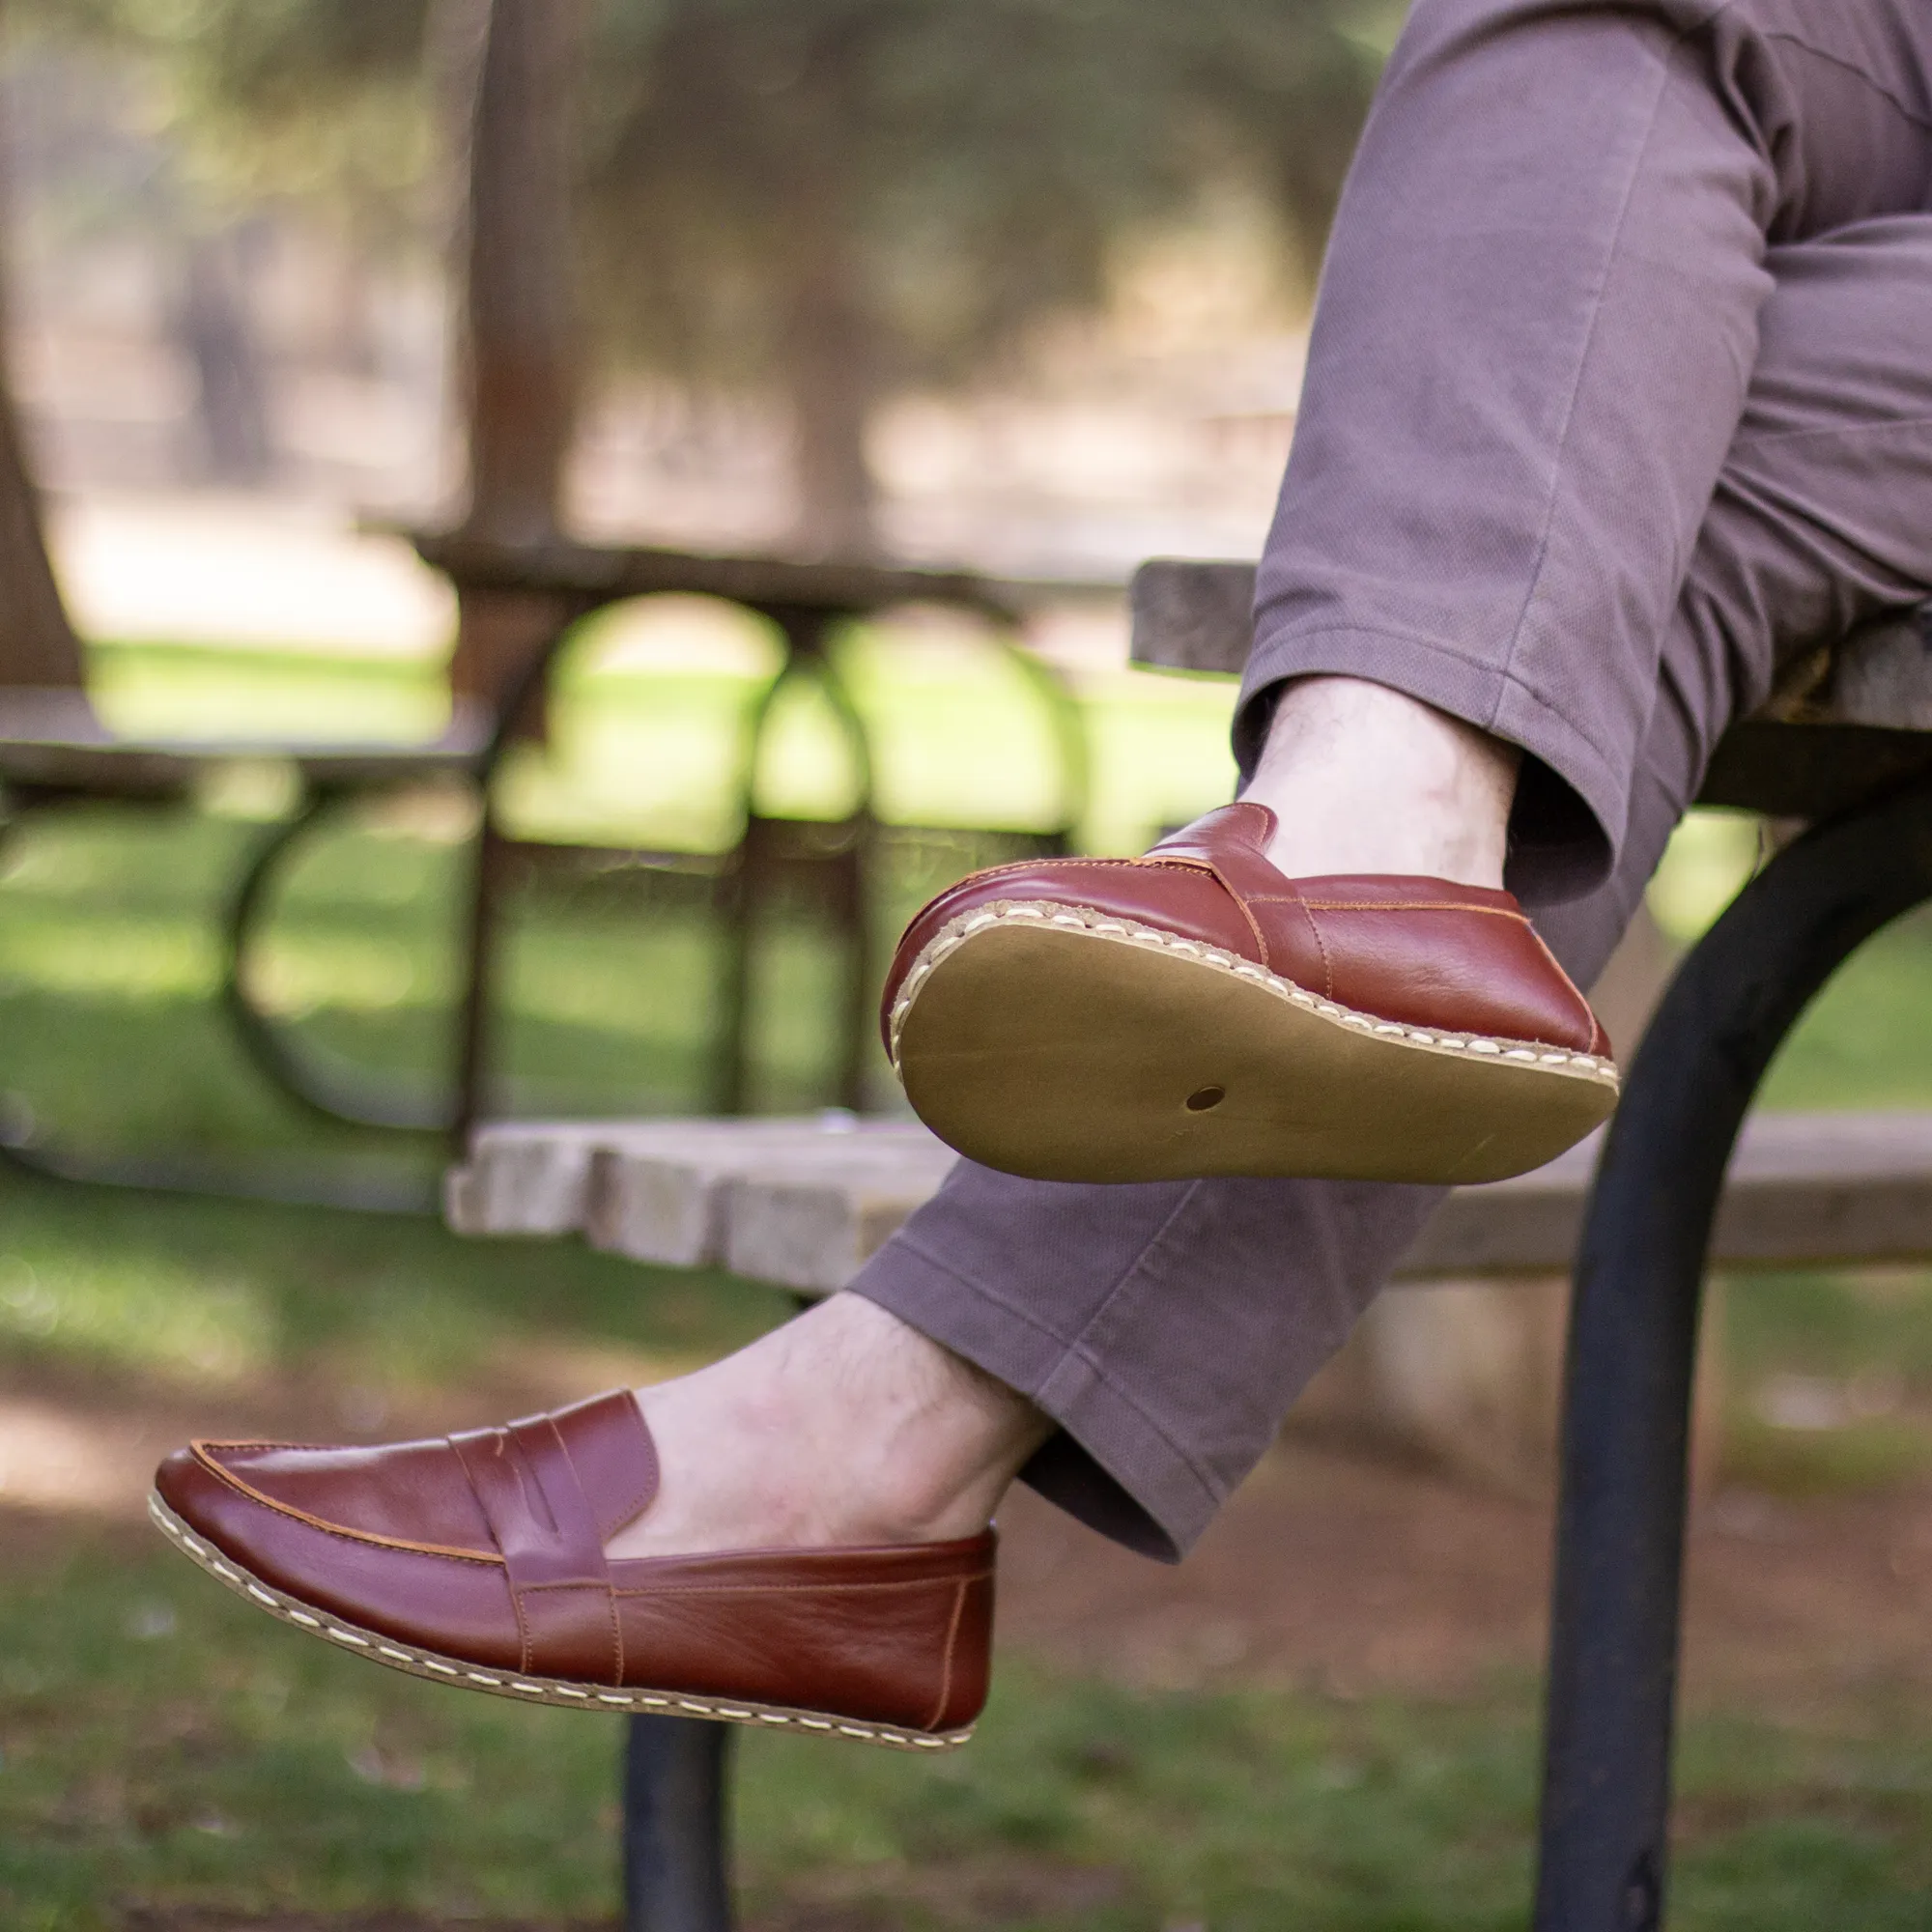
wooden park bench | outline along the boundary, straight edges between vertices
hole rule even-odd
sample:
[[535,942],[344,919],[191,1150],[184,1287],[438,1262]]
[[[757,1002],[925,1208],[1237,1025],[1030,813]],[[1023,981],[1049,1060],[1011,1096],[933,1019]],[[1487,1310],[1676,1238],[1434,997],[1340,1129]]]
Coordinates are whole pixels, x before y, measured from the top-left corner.
[[[1739,1270],[1932,1259],[1932,1114],[1743,1116],[1766,1065],[1811,995],[1865,936],[1932,894],[1932,655],[1915,618],[1864,631],[1801,668],[1761,715],[1733,727],[1714,763],[1704,800],[1817,821],[1754,879],[1680,969],[1627,1072],[1625,1099],[1608,1131],[1535,1174],[1452,1194],[1399,1266],[1398,1280],[1539,1275],[1575,1264],[1536,1932],[1651,1932],[1662,1923],[1690,1396],[1700,1292],[1709,1266]],[[838,1289],[940,1182],[952,1156],[917,1123],[833,1115],[806,1121],[501,1122],[479,1126],[446,1188],[450,1225],[470,1236],[581,1236],[604,1249],[665,1265],[719,1264],[811,1298]],[[626,1923],[631,1932],[724,1932],[731,1922],[724,1830],[729,1730],[719,1724],[640,1717],[630,1720],[624,1814]],[[1135,584],[1135,659],[1164,668],[1234,673],[1248,651],[1251,567],[1156,563]]]
[[[939,1185],[956,1156],[918,1122],[830,1114],[814,1118],[497,1122],[477,1130],[468,1160],[445,1178],[445,1218],[454,1232],[470,1236],[546,1238],[579,1236],[594,1248],[658,1266],[718,1266],[812,1300],[838,1290]],[[1729,1271],[1892,1263],[1932,1257],[1932,1112],[1770,1114],[1748,1122],[1739,1139],[1708,1253],[1712,1266]],[[1543,1275],[1566,1269],[1577,1254],[1603,1132],[1525,1177],[1454,1191],[1397,1266],[1397,1284]]]

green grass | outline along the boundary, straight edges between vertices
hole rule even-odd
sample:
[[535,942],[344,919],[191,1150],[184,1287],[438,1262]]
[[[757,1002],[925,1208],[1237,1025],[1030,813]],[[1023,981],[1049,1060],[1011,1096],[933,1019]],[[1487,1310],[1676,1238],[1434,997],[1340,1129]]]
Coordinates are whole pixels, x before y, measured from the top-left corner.
[[[877,812],[890,823],[1028,829],[1075,819],[1090,850],[1137,851],[1158,831],[1225,801],[1235,781],[1227,741],[1233,681],[1087,669],[1071,677],[1090,781],[1084,802],[1067,795],[1052,719],[1036,685],[1008,655],[966,628],[928,623],[909,627],[854,625],[835,639],[834,657],[870,738]],[[665,600],[590,620],[559,658],[551,692],[549,752],[521,753],[505,777],[504,805],[524,831],[567,840],[716,851],[736,838],[735,790],[749,716],[781,661],[776,639],[758,619]],[[103,715],[120,731],[219,741],[315,738],[406,742],[440,730],[449,710],[440,664],[417,659],[362,658],[161,643],[94,645],[91,685]],[[854,795],[853,765],[840,730],[808,682],[788,690],[755,778],[760,810],[802,816],[842,816]]]
[[[1477,1704],[1349,1703],[1285,1689],[1189,1694],[1131,1691],[1011,1665],[972,1749],[940,1763],[758,1735],[741,1741],[739,1861],[752,1917],[878,1928],[1001,1925],[1134,1932],[1197,1924],[1245,1932],[1290,1924],[1334,1932],[1502,1932],[1524,1922],[1536,1730],[1530,1688],[1507,1681]],[[121,1902],[607,1920],[612,1905],[616,1722],[446,1692],[298,1641],[174,1559],[85,1546],[30,1581],[0,1589],[0,1911],[15,1932],[111,1927]],[[1851,1737],[1721,1717],[1692,1722],[1686,1742],[1674,1923],[1683,1932],[1813,1932],[1823,1924],[1908,1932],[1932,1913],[1932,1741],[1894,1722]]]
[[[164,1552],[120,1537],[44,1532],[0,1577],[0,1924],[26,1932],[114,1927],[128,1905],[607,1920],[612,1908],[615,1724],[443,1693],[295,1640]],[[1499,1932],[1525,1922],[1536,1747],[1533,1688],[1510,1679],[1462,1701],[1344,1701],[1282,1686],[1184,1693],[1135,1692],[1009,1659],[980,1743],[941,1764],[755,1736],[744,1742],[738,1857],[755,1925],[1169,1932],[1305,1926],[1316,1932]],[[429,1220],[38,1182],[0,1171],[0,1368],[17,1379],[133,1405],[290,1392],[372,1429],[384,1408],[480,1386],[546,1348],[675,1365],[726,1350],[782,1315],[781,1297],[723,1276],[643,1269],[569,1245],[460,1244]],[[216,1012],[216,909],[249,844],[289,802],[285,774],[245,768],[212,784],[202,812],[78,809],[32,822],[0,854],[0,1078],[57,1146],[90,1154],[236,1162],[273,1174],[434,1174],[437,1145],[331,1127],[292,1115],[240,1058]],[[1932,1751],[1916,1696],[1797,1725],[1723,1709],[1697,1714],[1685,1740],[1673,1925],[1683,1932],[1919,1931],[1932,1921]],[[503,992],[505,1099],[524,1111],[671,1111],[700,1106],[720,950],[704,914],[562,872],[515,895]],[[387,1078],[431,1079],[447,1057],[462,802],[432,795],[347,818],[290,876],[276,905],[261,990],[308,1045]],[[1932,1401],[1932,1297],[1920,1276],[1757,1280],[1729,1297],[1737,1469],[1763,1487],[1801,1492],[1909,1481],[1924,1467],[1915,1407]],[[764,665],[755,638],[724,671],[642,668],[614,647],[570,668],[551,747],[508,781],[526,831],[707,849],[731,836],[721,768]],[[865,638],[850,643],[852,685],[881,727],[881,797],[907,823],[1027,826],[1053,816],[1038,708],[1003,661],[943,639],[893,665]],[[100,654],[109,710],[143,728],[419,734],[437,724],[431,669],[132,646]],[[1833,984],[1773,1073],[1769,1099],[1798,1106],[1932,1105],[1932,923],[1912,920],[1880,938]],[[1226,688],[1094,680],[1092,842],[1124,850],[1224,791]],[[829,1093],[832,949],[802,912],[777,921],[758,954],[757,1103],[810,1107]],[[802,701],[759,777],[768,805],[837,811],[846,775],[823,711]],[[1892,1389],[1896,1406],[1841,1430],[1797,1432],[1763,1421],[1757,1393],[1791,1376]],[[1707,918],[1749,853],[1722,824],[1687,836],[1665,883],[1678,919]],[[991,845],[904,838],[889,847],[880,932]]]
[[660,1269],[599,1254],[577,1243],[461,1242],[432,1219],[76,1186],[0,1173],[0,1354],[26,1367],[90,1371],[185,1389],[292,1387],[316,1378],[368,1391],[460,1387],[525,1350],[551,1343],[626,1350],[673,1364],[712,1358],[782,1320],[791,1305],[783,1294],[712,1271]]

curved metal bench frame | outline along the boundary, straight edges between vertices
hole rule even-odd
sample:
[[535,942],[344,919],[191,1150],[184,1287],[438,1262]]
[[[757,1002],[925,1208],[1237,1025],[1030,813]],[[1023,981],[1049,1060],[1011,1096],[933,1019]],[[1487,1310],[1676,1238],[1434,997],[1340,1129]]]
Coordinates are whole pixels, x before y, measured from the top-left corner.
[[1747,886],[1683,963],[1660,1005],[1632,1065],[1597,1177],[1577,1267],[1570,1329],[1535,1928],[1540,1932],[1653,1932],[1663,1920],[1691,1394],[1701,1301],[1714,1215],[1733,1143],[1768,1065],[1812,998],[1871,934],[1932,896],[1932,787],[1921,783],[1821,824],[1779,853]]

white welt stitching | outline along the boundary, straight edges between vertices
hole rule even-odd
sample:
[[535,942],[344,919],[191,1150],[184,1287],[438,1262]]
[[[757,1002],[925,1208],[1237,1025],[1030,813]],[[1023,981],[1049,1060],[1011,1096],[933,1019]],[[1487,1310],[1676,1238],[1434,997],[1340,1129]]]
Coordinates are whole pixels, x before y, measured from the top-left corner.
[[515,1693],[554,1704],[594,1702],[624,1709],[682,1710],[702,1718],[845,1735],[900,1748],[950,1750],[967,1743],[973,1734],[971,1727],[936,1736],[883,1725],[869,1726],[694,1696],[673,1697],[643,1692],[593,1691],[556,1680],[507,1678],[480,1670],[462,1670],[421,1651],[376,1638],[314,1616],[222,1560],[171,1520],[172,1516],[156,1497],[149,1508],[152,1519],[178,1543],[194,1548],[203,1566],[231,1579],[231,1586],[285,1620],[306,1627],[409,1670],[451,1680],[464,1680],[503,1694]]
[[1615,1086],[1621,1081],[1614,1062],[1582,1053],[1542,1052],[1519,1044],[1480,1037],[1433,1033],[1380,1021],[1322,999],[1251,962],[1214,947],[1088,909],[1035,901],[993,904],[945,929],[927,946],[900,985],[890,1020],[892,1054],[896,1065],[901,1034],[915,996],[935,968],[970,937],[1001,923],[1031,922],[1088,932],[1100,938],[1166,951],[1257,983],[1325,1019],[1413,1044],[1486,1058],[1506,1058],[1532,1065],[1575,1066]]

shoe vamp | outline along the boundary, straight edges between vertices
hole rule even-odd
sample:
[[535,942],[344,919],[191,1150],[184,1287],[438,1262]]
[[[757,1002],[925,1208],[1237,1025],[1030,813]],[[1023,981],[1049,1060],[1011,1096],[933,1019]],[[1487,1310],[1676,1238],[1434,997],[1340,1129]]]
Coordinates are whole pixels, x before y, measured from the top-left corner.
[[317,1521],[378,1540],[495,1553],[495,1541],[458,1456],[445,1441],[423,1441],[372,1447],[292,1447],[277,1445],[210,1444],[204,1452],[216,1465],[260,1495]]
[[635,1686],[830,1713],[917,1729],[931,1724],[944,1700],[959,1585],[938,1581],[909,1588],[704,1589],[629,1592],[619,1586],[617,1599],[626,1681]]
[[[1585,1007],[1520,920],[1455,907],[1336,905],[1312,895],[1305,909],[1288,911],[1283,937],[1306,947],[1310,920],[1318,930],[1327,987],[1315,980],[1313,988],[1351,1009],[1395,1022],[1590,1050],[1595,1031]],[[1293,958],[1275,968],[1306,985],[1308,980]]]

